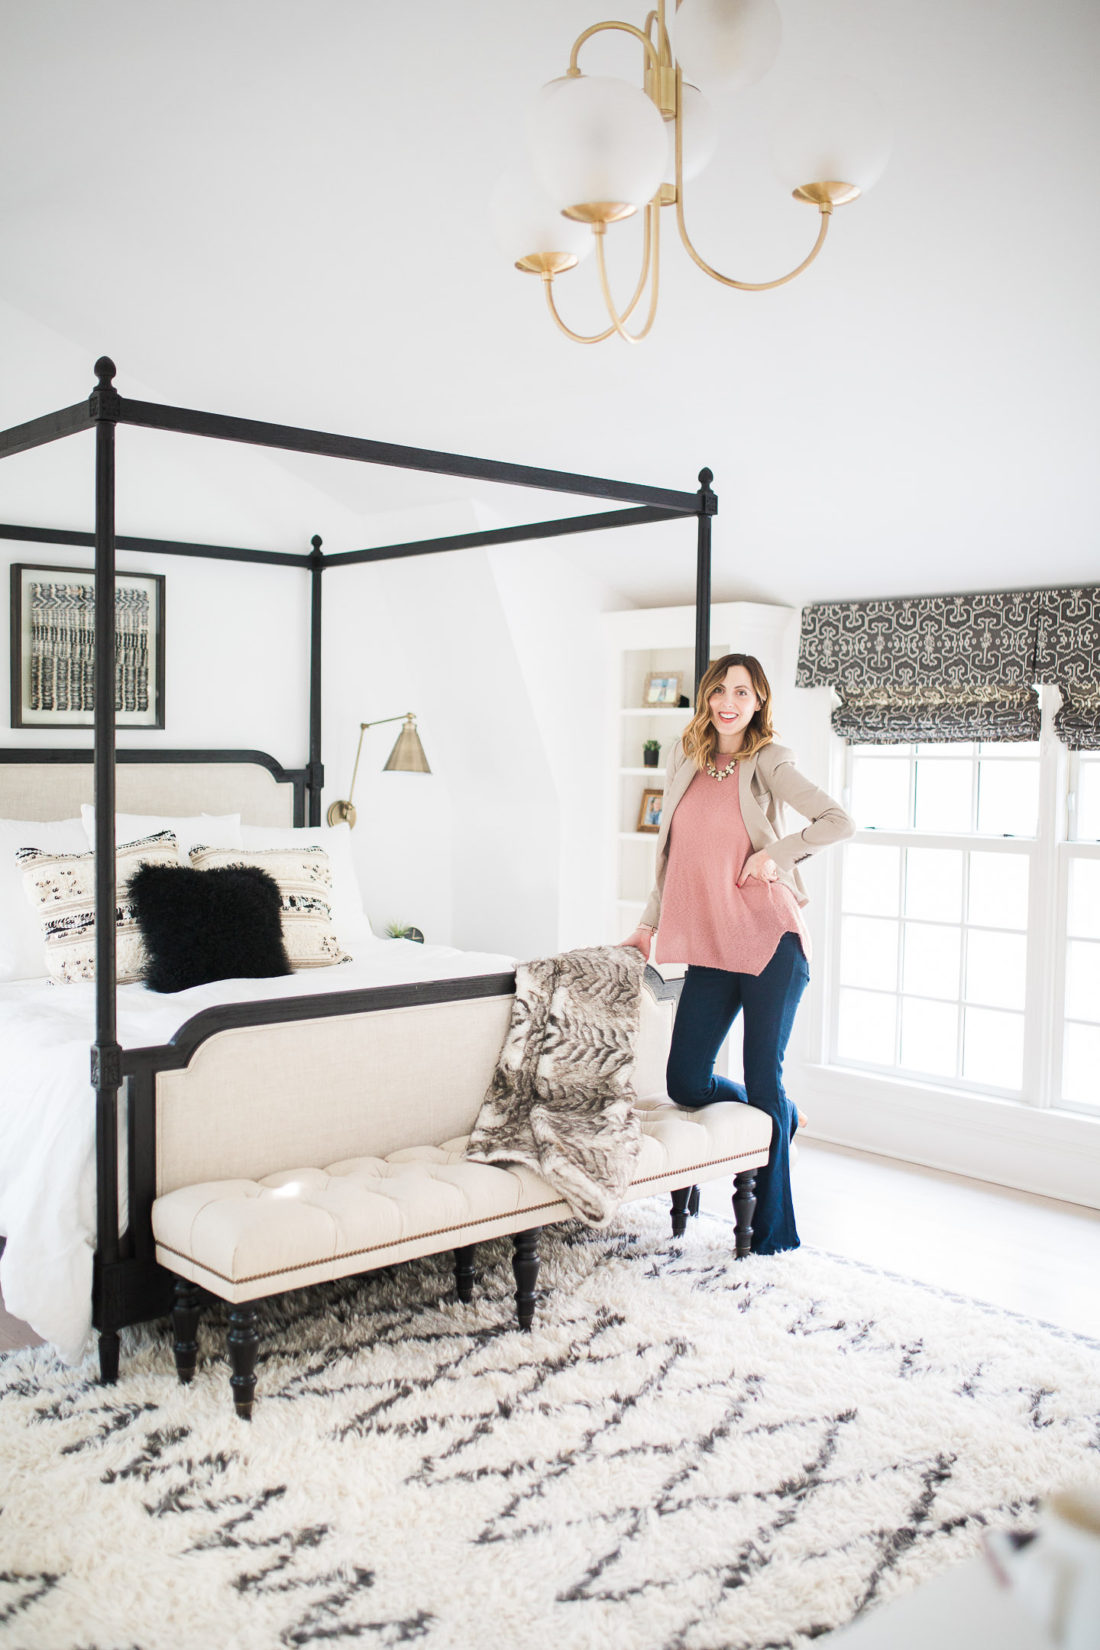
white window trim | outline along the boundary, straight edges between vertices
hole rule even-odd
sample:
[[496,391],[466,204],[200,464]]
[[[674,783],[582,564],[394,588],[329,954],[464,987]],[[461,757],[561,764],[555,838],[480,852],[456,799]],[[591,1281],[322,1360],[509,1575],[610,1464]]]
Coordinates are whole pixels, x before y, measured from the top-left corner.
[[[1093,841],[1074,841],[1072,834],[1075,823],[1075,801],[1079,780],[1081,753],[1070,753],[1066,758],[1066,804],[1064,812],[1064,830],[1057,844],[1056,884],[1054,953],[1055,965],[1052,969],[1052,1026],[1063,1028],[1066,1016],[1066,965],[1069,939],[1068,922],[1068,891],[1070,868],[1074,860],[1100,860],[1100,843]],[[1055,1046],[1050,1053],[1050,1069],[1053,1094],[1061,1096],[1064,1053],[1064,1035],[1054,1038]],[[1067,1100],[1059,1100],[1058,1104],[1068,1111],[1087,1117],[1095,1116],[1095,1109]]]

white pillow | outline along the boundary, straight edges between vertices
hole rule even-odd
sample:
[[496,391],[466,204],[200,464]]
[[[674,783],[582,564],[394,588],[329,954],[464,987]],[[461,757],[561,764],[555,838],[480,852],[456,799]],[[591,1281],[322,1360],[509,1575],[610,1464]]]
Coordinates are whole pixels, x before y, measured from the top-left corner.
[[[152,816],[117,813],[116,818],[116,846],[171,830],[178,842],[181,862],[187,866],[191,847],[201,844],[219,848],[242,847],[240,815],[211,816],[204,813],[196,816]],[[93,805],[83,804],[81,814],[86,841],[82,846],[95,848],[95,811]]]
[[0,980],[43,978],[47,974],[42,931],[38,918],[24,891],[22,871],[15,858],[16,851],[27,846],[52,853],[85,853],[87,846],[81,820],[74,817],[63,821],[40,822],[17,820],[0,820]]
[[346,822],[333,826],[291,828],[242,825],[240,829],[241,845],[246,848],[288,848],[294,850],[315,846],[323,847],[329,856],[332,873],[332,921],[342,938],[345,930],[360,929],[364,919],[363,902],[354,863],[350,827]]

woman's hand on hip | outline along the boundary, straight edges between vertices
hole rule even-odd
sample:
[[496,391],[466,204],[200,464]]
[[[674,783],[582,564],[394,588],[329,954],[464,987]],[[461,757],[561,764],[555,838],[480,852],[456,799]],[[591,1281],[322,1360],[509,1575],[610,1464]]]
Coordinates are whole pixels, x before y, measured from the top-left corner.
[[620,944],[625,947],[632,947],[638,950],[648,962],[650,956],[654,930],[644,925],[639,925],[631,935]]
[[775,863],[769,856],[766,848],[755,852],[746,859],[737,883],[740,888],[751,879],[767,882],[775,881],[778,873]]

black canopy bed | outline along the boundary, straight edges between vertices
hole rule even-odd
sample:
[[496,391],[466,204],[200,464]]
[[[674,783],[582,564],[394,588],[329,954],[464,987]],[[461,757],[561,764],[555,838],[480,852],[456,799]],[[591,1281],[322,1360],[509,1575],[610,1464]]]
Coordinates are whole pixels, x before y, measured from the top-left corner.
[[[319,828],[324,777],[321,746],[322,597],[325,577],[343,566],[697,517],[695,680],[701,677],[709,658],[711,519],[718,509],[709,469],[700,471],[698,491],[683,492],[397,445],[128,399],[114,387],[115,365],[104,357],[95,364],[97,383],[87,400],[0,433],[0,457],[7,457],[83,431],[95,429],[95,532],[0,524],[0,537],[22,542],[94,547],[94,718],[91,747],[77,748],[8,747],[0,751],[0,774],[24,790],[23,817],[62,818],[60,802],[37,807],[36,797],[53,789],[94,800],[94,1039],[91,1049],[91,1085],[95,1093],[95,1251],[92,1265],[91,1320],[98,1337],[101,1376],[108,1382],[117,1376],[120,1328],[164,1315],[170,1304],[171,1278],[155,1261],[150,1215],[158,1177],[157,1085],[227,1033],[264,1035],[297,1022],[332,1022],[388,1009],[494,1001],[514,991],[514,975],[503,968],[451,978],[419,978],[392,985],[343,989],[340,975],[314,990],[211,1005],[146,1046],[122,1046],[119,1037],[115,825],[118,804],[150,810],[159,778],[197,772],[210,776],[215,805],[261,775],[266,819]],[[115,720],[115,554],[119,550],[288,567],[308,572],[310,585],[309,752],[304,766],[288,769],[262,751],[117,748]],[[115,535],[115,440],[119,424],[596,499],[619,508],[448,537],[325,554],[318,536],[305,554]]]

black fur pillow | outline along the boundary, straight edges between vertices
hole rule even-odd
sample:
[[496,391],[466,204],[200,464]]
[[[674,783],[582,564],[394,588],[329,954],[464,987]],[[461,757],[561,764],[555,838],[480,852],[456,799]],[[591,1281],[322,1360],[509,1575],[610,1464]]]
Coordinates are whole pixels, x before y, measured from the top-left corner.
[[142,977],[146,985],[157,992],[175,992],[218,979],[285,975],[291,972],[283,940],[279,890],[271,875],[257,866],[227,866],[201,871],[181,866],[142,865],[130,879],[128,897],[143,939],[147,960]]

